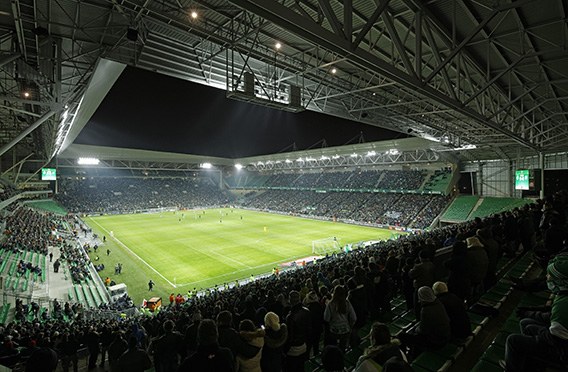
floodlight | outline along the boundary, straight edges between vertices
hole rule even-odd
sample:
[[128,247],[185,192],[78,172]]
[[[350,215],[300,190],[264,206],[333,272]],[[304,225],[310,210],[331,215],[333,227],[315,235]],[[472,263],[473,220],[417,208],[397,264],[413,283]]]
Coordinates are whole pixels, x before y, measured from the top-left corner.
[[338,155],[334,155],[333,154],[332,159],[337,159],[341,157]]
[[353,153],[349,156],[352,158],[356,158],[358,155],[355,153]]
[[278,41],[275,45],[275,49],[279,50],[282,46],[283,45],[279,42]]
[[243,165],[239,163],[238,163],[234,165],[237,170],[241,170],[243,167]]
[[23,93],[23,95],[25,98],[29,98],[30,97],[30,93],[26,91],[26,92]]
[[100,160],[96,158],[80,158],[77,160],[77,164],[82,165],[98,165],[100,162]]
[[398,155],[400,153],[398,149],[390,149],[389,151],[388,149],[388,154],[391,155]]
[[338,71],[337,70],[336,68],[332,68],[331,71],[332,74],[334,74]]
[[192,11],[191,13],[191,17],[192,19],[196,19],[198,17],[198,13],[196,11]]
[[304,162],[304,161],[301,157],[296,160],[298,162]]
[[290,164],[288,163],[292,163],[292,160],[288,159],[287,160],[286,158],[285,163]]
[[198,166],[203,169],[208,169],[212,168],[212,165],[213,164],[205,162],[207,163],[202,163]]
[[376,154],[376,152],[374,151],[369,151],[367,154],[367,156],[375,156]]
[[329,157],[322,155],[320,159],[321,160],[328,160],[329,158]]

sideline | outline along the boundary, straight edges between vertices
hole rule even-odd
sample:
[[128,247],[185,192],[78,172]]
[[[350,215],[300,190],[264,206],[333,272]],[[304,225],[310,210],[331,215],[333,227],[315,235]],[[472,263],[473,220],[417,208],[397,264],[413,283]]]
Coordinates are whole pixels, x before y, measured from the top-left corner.
[[106,232],[106,234],[116,241],[116,242],[128,251],[132,255],[139,259],[142,262],[169,284],[174,288],[177,288],[177,286],[166,278],[159,272],[149,264],[143,259],[135,253],[127,246],[123,243],[117,238],[113,236],[111,236],[109,231],[94,220],[90,217],[88,217],[90,221],[96,224],[101,229]]

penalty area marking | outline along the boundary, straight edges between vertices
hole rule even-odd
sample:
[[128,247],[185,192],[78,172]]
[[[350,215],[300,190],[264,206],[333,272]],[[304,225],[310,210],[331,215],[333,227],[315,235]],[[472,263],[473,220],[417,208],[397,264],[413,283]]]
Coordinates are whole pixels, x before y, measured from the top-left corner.
[[113,235],[110,235],[110,233],[107,229],[102,226],[97,222],[91,218],[88,218],[108,234],[120,245],[147,266],[158,275],[174,288],[177,288],[177,286],[166,278],[159,272],[143,259],[135,253],[127,246],[123,243],[117,238]]

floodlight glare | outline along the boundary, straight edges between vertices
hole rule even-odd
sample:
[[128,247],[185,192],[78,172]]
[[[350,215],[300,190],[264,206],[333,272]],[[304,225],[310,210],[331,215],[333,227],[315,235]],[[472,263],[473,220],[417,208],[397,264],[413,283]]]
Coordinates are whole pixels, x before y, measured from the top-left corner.
[[338,71],[337,70],[336,68],[332,68],[331,71],[332,74],[334,74]]
[[25,98],[29,98],[30,97],[30,93],[26,91],[26,92],[23,93],[23,94]]
[[331,159],[337,159],[341,157],[339,155],[335,155],[331,157],[333,158]]
[[289,163],[287,164],[292,163],[292,160],[288,159],[287,159],[286,158],[285,163]]
[[353,153],[349,156],[352,158],[356,158],[358,155],[355,153]]
[[400,153],[398,149],[390,149],[389,151],[388,149],[388,154],[391,155],[398,155]]
[[369,151],[367,154],[367,156],[375,156],[376,154],[376,152],[374,151]]
[[278,51],[282,46],[283,45],[279,42],[278,41],[275,45],[275,47]]
[[236,165],[235,163],[235,167],[237,170],[241,170],[243,167],[243,165],[239,163],[237,163]]
[[192,19],[196,19],[198,17],[198,13],[196,11],[192,11],[191,13],[191,17]]
[[212,165],[213,164],[205,162],[207,163],[202,163],[198,166],[203,169],[208,169],[212,168]]
[[77,164],[82,165],[98,165],[100,162],[100,160],[96,158],[80,158],[77,160]]

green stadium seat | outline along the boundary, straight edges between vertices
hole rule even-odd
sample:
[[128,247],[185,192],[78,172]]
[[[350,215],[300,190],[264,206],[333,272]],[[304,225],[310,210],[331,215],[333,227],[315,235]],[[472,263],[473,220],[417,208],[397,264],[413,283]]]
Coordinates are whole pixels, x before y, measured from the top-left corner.
[[519,322],[516,320],[512,319],[508,319],[505,323],[502,328],[502,331],[505,331],[511,334],[512,333],[519,333],[520,331],[519,326]]
[[444,357],[434,353],[435,352],[422,352],[412,363],[412,367],[418,366],[428,371],[436,372],[440,370],[444,370],[447,364],[451,365],[451,361]]
[[503,369],[498,365],[492,363],[485,360],[481,360],[472,368],[471,372],[503,372]]
[[482,359],[494,364],[499,365],[499,360],[503,359],[505,354],[505,350],[504,348],[497,345],[492,344],[484,353],[481,358]]
[[506,340],[510,333],[502,331],[500,331],[495,338],[493,342],[494,345],[501,347],[505,347]]
[[463,352],[463,347],[452,343],[449,343],[442,348],[442,349],[432,351],[436,354],[447,359],[451,359],[451,360],[455,361],[459,355]]
[[487,323],[489,319],[487,317],[471,312],[467,312],[469,318],[472,324],[476,325],[483,325]]

